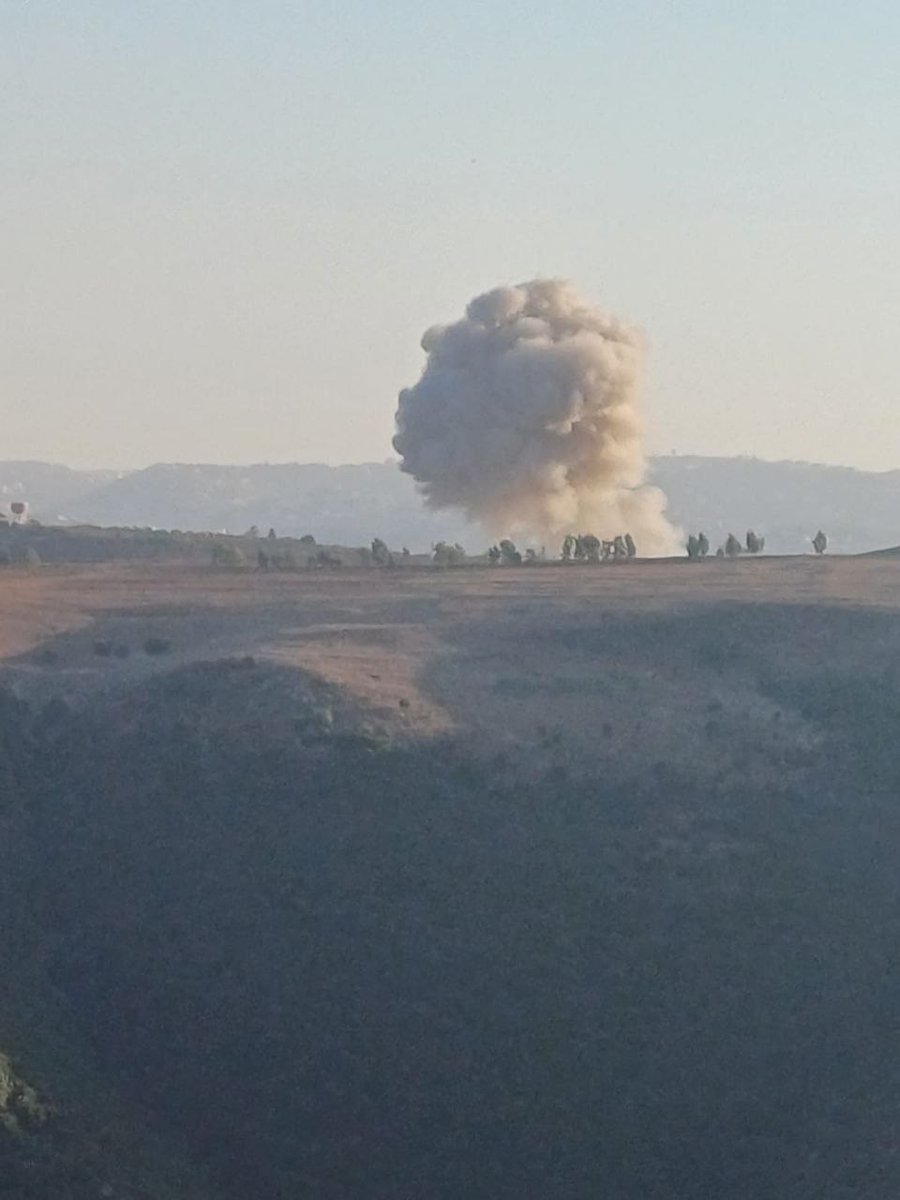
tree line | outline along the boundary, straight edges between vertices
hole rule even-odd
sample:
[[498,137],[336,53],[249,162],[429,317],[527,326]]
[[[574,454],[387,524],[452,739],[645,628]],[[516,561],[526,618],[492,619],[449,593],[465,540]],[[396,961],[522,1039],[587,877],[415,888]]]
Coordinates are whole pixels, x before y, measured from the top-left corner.
[[[743,545],[733,533],[729,533],[727,539],[715,552],[715,557],[733,559],[744,553],[755,555],[763,553],[765,546],[765,537],[759,536],[752,530],[748,530]],[[697,534],[690,534],[686,544],[687,556],[691,559],[706,558],[710,553],[710,543],[705,533],[701,531]],[[821,530],[810,540],[816,554],[821,555],[825,553],[828,543],[827,535]]]
[[[297,544],[305,553],[302,563],[290,547],[282,548],[271,529],[257,551],[257,571],[276,571],[344,566],[346,561],[342,554],[319,546],[310,534],[300,538]],[[593,563],[630,561],[638,556],[638,548],[630,531],[604,540],[592,534],[566,535],[561,544],[557,561],[564,563]],[[503,539],[488,548],[483,558],[492,566],[513,566],[548,562],[546,547],[520,550],[511,539]],[[406,546],[398,555],[391,551],[384,540],[376,537],[369,546],[344,553],[357,555],[359,564],[381,568],[394,568],[412,558]],[[765,538],[748,529],[743,543],[731,532],[714,553],[713,557],[734,559],[743,554],[758,555],[765,551]],[[432,546],[431,559],[434,565],[441,567],[459,567],[471,561],[462,545],[440,541]],[[212,561],[215,566],[233,568],[247,566],[247,560],[240,547],[234,543],[218,542],[212,547]],[[685,547],[689,559],[701,559],[711,556],[711,544],[706,534],[701,531],[688,536]],[[811,541],[817,555],[825,554],[828,538],[821,529]]]

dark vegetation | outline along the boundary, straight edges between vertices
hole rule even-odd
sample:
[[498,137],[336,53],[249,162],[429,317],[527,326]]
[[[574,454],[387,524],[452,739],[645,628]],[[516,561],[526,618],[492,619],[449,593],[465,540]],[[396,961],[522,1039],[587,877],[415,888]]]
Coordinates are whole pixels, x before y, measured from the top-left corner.
[[[382,539],[376,537],[369,547],[321,546],[311,534],[296,538],[280,538],[272,528],[264,538],[255,530],[239,536],[155,529],[44,526],[36,522],[23,525],[0,524],[0,567],[116,562],[190,563],[223,571],[291,572],[352,567],[378,568],[431,563],[432,555],[393,554]],[[462,557],[453,559],[453,566],[466,556],[459,546],[450,549]],[[446,565],[437,553],[433,561]]]
[[[264,539],[255,526],[240,536],[155,529],[45,526],[34,522],[19,525],[0,524],[0,568],[12,566],[36,567],[64,563],[96,563],[116,561],[194,563],[224,571],[291,572],[349,567],[382,568],[434,565],[443,568],[452,567],[540,565],[553,563],[554,555],[545,548],[520,550],[509,538],[489,547],[484,556],[469,557],[461,543],[435,542],[430,554],[412,555],[405,547],[398,553],[391,550],[385,540],[376,536],[367,547],[321,546],[310,533],[298,538],[279,538],[271,527]],[[630,561],[638,556],[639,549],[629,532],[606,540],[589,533],[564,537],[555,560],[568,564]],[[765,549],[766,539],[749,529],[743,544],[731,533],[715,553],[718,558],[761,554]],[[709,540],[703,531],[688,536],[685,549],[689,558],[706,558],[710,552]],[[810,543],[816,554],[822,555],[828,547],[827,536],[820,530]]]
[[0,566],[34,566],[67,563],[98,563],[115,561],[192,563],[224,569],[297,570],[315,567],[350,564],[356,566],[376,565],[369,550],[318,546],[310,535],[299,538],[278,538],[272,529],[265,539],[249,532],[240,536],[167,530],[117,528],[48,526],[33,523],[19,526],[0,525]]
[[[511,566],[549,564],[555,561],[567,564],[577,563],[586,564],[630,560],[637,556],[637,547],[630,533],[606,540],[589,533],[580,535],[567,535],[562,541],[557,559],[548,556],[546,547],[526,549],[523,554],[510,539],[504,539],[488,548],[485,557],[490,566]],[[451,560],[447,565],[461,565],[465,555],[461,555],[456,561]]]
[[157,636],[151,636],[145,639],[143,648],[146,654],[156,656],[164,654],[171,650],[171,640]]
[[[110,1132],[78,1157],[73,1111],[103,1107],[101,1088],[141,1107],[162,1137],[181,1137],[212,1176],[211,1195],[239,1200],[539,1197],[543,1200],[752,1198],[888,1200],[900,1191],[900,1166],[893,1152],[899,1087],[890,1050],[900,993],[894,962],[900,930],[900,745],[900,665],[887,657],[864,674],[808,654],[773,670],[756,652],[771,625],[763,605],[618,625],[617,637],[668,645],[722,673],[757,669],[761,691],[823,732],[802,783],[783,784],[776,769],[764,794],[748,787],[704,788],[659,764],[623,787],[564,771],[548,746],[545,772],[516,775],[507,757],[476,763],[452,742],[394,745],[374,736],[338,693],[300,673],[247,659],[180,668],[80,713],[59,704],[37,712],[0,693],[0,894],[7,1012],[28,1007],[38,989],[59,1000],[95,1070],[72,1081],[32,1067],[27,1037],[0,1056],[0,1191],[21,1200],[198,1196],[141,1176]],[[862,626],[893,638],[896,616],[831,612],[839,645],[852,645]],[[814,640],[821,610],[796,610],[786,636]]]
[[[766,538],[758,535],[752,530],[748,529],[743,546],[734,534],[729,533],[724,543],[716,551],[716,558],[735,558],[744,552],[753,555],[761,554],[765,550]],[[701,531],[698,535],[690,534],[686,544],[687,556],[692,559],[706,558],[710,551],[710,543],[705,533]]]

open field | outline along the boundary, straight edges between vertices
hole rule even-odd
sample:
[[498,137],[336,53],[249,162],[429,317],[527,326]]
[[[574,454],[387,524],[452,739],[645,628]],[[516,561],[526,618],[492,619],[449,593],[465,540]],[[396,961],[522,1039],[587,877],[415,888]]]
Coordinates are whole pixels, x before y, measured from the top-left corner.
[[[638,745],[642,759],[715,776],[735,759],[735,741],[769,745],[783,772],[815,750],[817,731],[773,696],[773,684],[827,670],[866,676],[900,665],[900,560],[773,558],[732,562],[651,561],[609,566],[447,570],[343,571],[285,575],[158,566],[107,565],[4,572],[0,589],[0,649],[3,675],[25,699],[41,703],[58,696],[74,704],[90,696],[118,691],[187,663],[248,655],[311,671],[365,707],[369,720],[394,735],[424,736],[453,731],[484,751],[538,752],[618,774],[631,770]],[[153,657],[142,649],[148,637],[161,639],[170,649]],[[97,643],[122,648],[122,656],[97,654]]]

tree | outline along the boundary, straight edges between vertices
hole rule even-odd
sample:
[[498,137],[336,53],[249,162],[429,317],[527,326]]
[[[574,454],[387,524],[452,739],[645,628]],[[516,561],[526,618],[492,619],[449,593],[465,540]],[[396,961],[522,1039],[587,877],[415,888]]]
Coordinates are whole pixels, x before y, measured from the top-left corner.
[[517,565],[522,563],[522,556],[512,541],[508,539],[504,539],[499,544],[501,562],[506,565]]
[[613,557],[617,560],[625,560],[628,556],[628,551],[623,535],[617,535],[613,540]]
[[525,563],[532,564],[538,561],[538,556],[537,551],[533,548],[527,548],[525,554]]
[[820,529],[812,540],[812,544],[817,555],[822,555],[827,550],[828,540],[824,532]]
[[699,557],[705,557],[709,554],[710,544],[706,535],[701,531],[697,537]]
[[563,539],[561,554],[562,561],[569,562],[572,558],[575,550],[576,542],[576,538],[570,534]]
[[321,569],[338,568],[343,566],[343,561],[340,556],[323,549],[318,549],[310,564],[317,569]]
[[252,524],[246,532],[245,536],[249,538],[257,538],[261,535],[258,527],[256,524]]
[[306,534],[300,537],[299,542],[300,546],[309,547],[314,546],[317,544],[314,536],[310,534]]
[[499,565],[502,556],[500,548],[496,545],[492,545],[487,552],[487,557],[490,564],[495,566]]
[[742,550],[741,544],[735,536],[730,533],[725,544],[725,554],[730,558],[735,558],[741,554]]
[[594,562],[599,562],[602,545],[601,541],[594,535],[590,534],[585,534],[580,539],[582,549],[583,557],[589,561]]
[[629,532],[625,532],[624,539],[628,558],[633,560],[637,555],[637,549],[636,544],[632,536]]
[[433,561],[436,565],[448,567],[461,565],[465,558],[465,552],[462,546],[458,544],[451,545],[443,541],[436,544],[433,548]]
[[748,530],[745,543],[747,552],[753,554],[758,554],[764,549],[765,539],[758,536],[753,530]]
[[698,537],[690,533],[686,547],[688,558],[693,559],[699,557],[700,553]]
[[371,552],[372,560],[376,566],[384,567],[390,565],[392,557],[387,545],[382,539],[376,537],[371,544]]
[[277,536],[275,531],[273,527],[270,527],[268,531],[267,537],[274,540]]
[[213,545],[212,552],[212,562],[214,566],[231,569],[239,568],[244,565],[244,557],[239,548],[232,543],[224,543],[218,542]]

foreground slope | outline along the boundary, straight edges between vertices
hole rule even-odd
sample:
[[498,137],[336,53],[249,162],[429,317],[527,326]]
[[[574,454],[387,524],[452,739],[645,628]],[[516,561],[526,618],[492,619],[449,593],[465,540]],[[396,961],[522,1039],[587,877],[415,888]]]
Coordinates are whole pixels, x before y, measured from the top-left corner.
[[[8,708],[7,793],[18,797],[18,885],[3,892],[5,935],[21,966],[3,994],[3,1026],[17,1075],[70,1118],[8,1135],[0,1154],[60,1138],[53,1169],[96,1172],[96,1113],[126,1106],[145,1178],[102,1162],[117,1196],[164,1195],[243,1197],[795,1197],[894,1196],[900,1183],[893,1145],[898,1088],[887,1049],[899,993],[890,965],[900,918],[897,721],[900,717],[900,567],[890,560],[679,564],[523,571],[393,572],[286,578],[113,568],[4,575],[5,680],[22,699]],[[124,1131],[111,1122],[106,1151],[121,1162]],[[64,1193],[37,1181],[20,1194],[31,1200]],[[98,641],[128,646],[127,657],[97,655]],[[149,636],[169,644],[164,654],[145,653]]]

